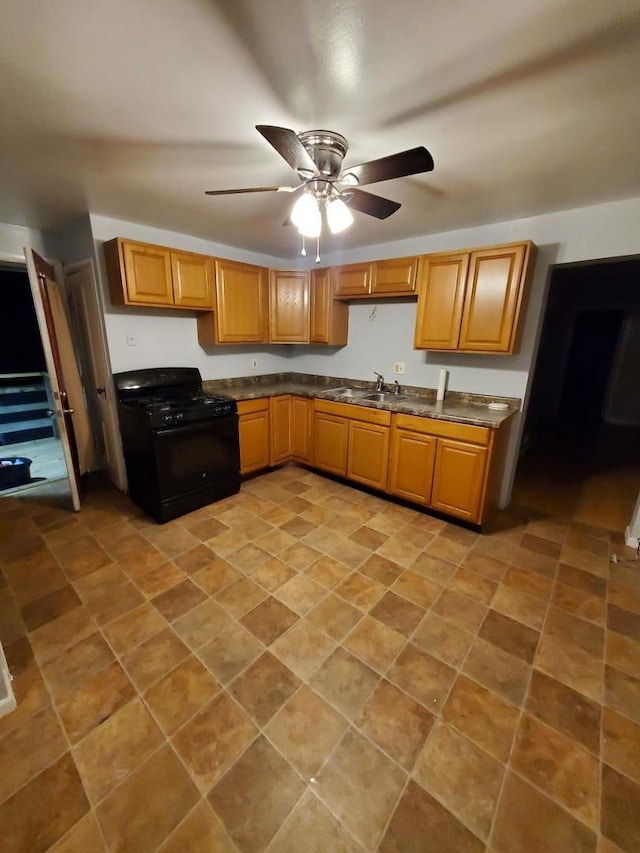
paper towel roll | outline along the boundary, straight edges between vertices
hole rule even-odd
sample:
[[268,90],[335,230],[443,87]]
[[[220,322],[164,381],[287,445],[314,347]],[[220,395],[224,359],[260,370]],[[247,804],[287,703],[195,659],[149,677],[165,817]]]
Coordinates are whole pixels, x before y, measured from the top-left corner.
[[448,372],[446,369],[442,368],[440,372],[440,376],[436,399],[437,401],[441,401],[444,399],[445,393],[446,384]]

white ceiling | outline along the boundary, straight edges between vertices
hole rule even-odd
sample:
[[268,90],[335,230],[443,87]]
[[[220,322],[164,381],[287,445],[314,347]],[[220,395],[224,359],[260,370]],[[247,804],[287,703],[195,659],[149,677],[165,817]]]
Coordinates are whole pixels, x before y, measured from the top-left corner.
[[371,244],[640,194],[640,2],[634,0],[397,0],[112,0],[108,2],[23,0],[3,3],[0,31],[0,221],[49,228],[87,211],[170,229],[290,259],[300,250],[296,231],[281,225],[292,199],[282,193],[210,198],[203,190],[290,183],[297,177],[255,130],[255,124],[274,124],[301,130],[326,127],[346,135],[352,147],[344,163],[354,164],[424,144],[435,158],[435,172],[371,186],[370,190],[403,203],[400,211],[384,222],[356,213],[356,224],[344,235],[326,238],[325,249]]

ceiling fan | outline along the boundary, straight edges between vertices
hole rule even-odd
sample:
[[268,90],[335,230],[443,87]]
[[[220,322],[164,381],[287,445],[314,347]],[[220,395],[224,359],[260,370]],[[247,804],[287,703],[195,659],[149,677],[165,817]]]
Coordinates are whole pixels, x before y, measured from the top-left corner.
[[290,220],[303,236],[303,255],[305,237],[319,238],[322,228],[323,213],[331,233],[338,233],[353,224],[352,209],[379,219],[385,219],[397,211],[401,204],[361,189],[361,186],[430,171],[434,168],[433,158],[426,148],[418,147],[355,166],[343,168],[343,162],[349,147],[346,138],[338,133],[326,130],[313,130],[300,133],[278,126],[258,125],[257,130],[298,174],[300,181],[296,186],[269,186],[224,190],[210,190],[205,193],[212,196],[262,192],[301,192],[291,211]]

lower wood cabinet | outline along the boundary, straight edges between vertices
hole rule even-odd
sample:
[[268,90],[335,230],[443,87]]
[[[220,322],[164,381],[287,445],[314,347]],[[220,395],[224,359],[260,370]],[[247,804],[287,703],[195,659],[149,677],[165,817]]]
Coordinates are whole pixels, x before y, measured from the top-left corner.
[[306,463],[312,462],[313,458],[312,435],[312,422],[313,402],[311,398],[292,396],[290,413],[291,421],[290,441],[291,457],[298,461]]
[[313,423],[314,435],[314,465],[318,468],[340,476],[346,476],[347,470],[347,454],[349,435],[349,422],[346,417],[315,410]]
[[389,451],[389,427],[357,420],[349,420],[349,436],[347,478],[374,488],[385,490],[386,486]]
[[407,415],[398,414],[393,417],[388,489],[391,494],[477,524],[482,521],[490,462],[495,433],[487,428]]
[[240,442],[241,475],[249,474],[292,459],[403,499],[476,524],[482,522],[495,434],[495,429],[390,412],[352,404],[287,395],[238,402]]
[[487,448],[445,439],[438,439],[432,492],[430,504],[433,509],[462,518],[471,522],[478,522],[480,515],[480,506],[484,491],[486,476]]
[[429,435],[393,428],[391,435],[391,455],[389,473],[388,492],[406,500],[424,505],[430,505],[437,439]]
[[392,417],[389,412],[330,401],[315,400],[314,405],[314,465],[319,468],[381,490],[386,488],[389,451],[389,425]]
[[291,395],[276,396],[269,399],[270,458],[271,466],[290,458],[291,454]]
[[241,475],[246,474],[269,467],[270,461],[269,398],[264,398],[238,402]]

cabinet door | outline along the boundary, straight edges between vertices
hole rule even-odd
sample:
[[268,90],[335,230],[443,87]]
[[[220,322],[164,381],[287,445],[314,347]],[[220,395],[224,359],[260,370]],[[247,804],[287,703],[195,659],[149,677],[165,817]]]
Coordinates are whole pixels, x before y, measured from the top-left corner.
[[266,270],[260,267],[223,260],[215,260],[216,309],[217,343],[258,343],[266,341]]
[[310,342],[332,345],[346,345],[348,334],[348,305],[333,298],[331,273],[329,269],[311,271],[311,319]]
[[126,303],[146,305],[173,305],[173,294],[170,250],[150,245],[123,241],[121,245],[123,262],[125,273]]
[[393,428],[391,436],[391,452],[388,491],[409,501],[426,505],[430,504],[431,496],[437,439],[429,435]]
[[337,297],[356,296],[365,296],[369,294],[371,289],[372,263],[364,263],[332,268],[332,273],[334,277],[334,295]]
[[349,436],[347,478],[381,490],[386,489],[389,452],[389,427],[352,420],[349,423]]
[[522,295],[523,275],[528,244],[520,244],[476,251],[471,253],[460,336],[459,349],[467,351],[508,353],[513,351],[517,322]]
[[419,294],[416,321],[414,348],[421,349],[455,350],[458,344],[464,299],[464,291],[469,261],[469,253],[425,256],[421,258],[419,274]]
[[310,331],[309,272],[303,271],[290,271],[270,270],[269,317],[269,342],[298,343],[308,343]]
[[311,430],[312,400],[308,398],[298,397],[295,396],[291,398],[291,454],[294,459],[304,462],[308,462],[312,461]]
[[270,457],[269,412],[267,408],[262,410],[241,414],[239,418],[240,457],[241,475],[269,467]]
[[269,402],[270,428],[270,457],[272,465],[287,460],[291,455],[291,395],[284,395],[270,398]]
[[209,310],[213,308],[213,278],[211,266],[211,259],[206,256],[190,253],[171,252],[171,260],[174,301],[176,306]]
[[416,292],[416,277],[418,258],[401,258],[378,261],[374,263],[371,290],[371,294],[412,295]]
[[479,523],[481,516],[481,504],[485,484],[487,449],[469,444],[452,440],[438,439],[431,505],[436,510],[459,517],[471,522]]
[[346,418],[315,411],[313,426],[314,432],[314,454],[315,466],[319,468],[344,477],[347,470],[348,422]]

